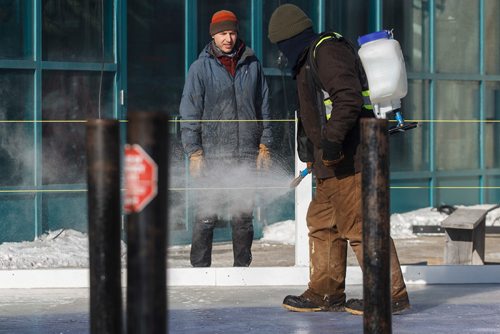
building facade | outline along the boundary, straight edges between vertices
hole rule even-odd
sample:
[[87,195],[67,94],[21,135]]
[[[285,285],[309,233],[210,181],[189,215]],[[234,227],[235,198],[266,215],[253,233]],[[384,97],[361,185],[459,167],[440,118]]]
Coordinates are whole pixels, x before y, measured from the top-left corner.
[[[173,244],[189,240],[191,214],[187,163],[180,144],[178,109],[185,77],[190,65],[210,38],[208,28],[212,13],[223,8],[236,13],[240,21],[240,35],[262,61],[270,89],[275,141],[272,150],[283,170],[293,174],[296,95],[294,83],[279,56],[278,49],[267,40],[267,23],[277,5],[288,2],[298,5],[313,19],[316,31],[336,31],[355,42],[359,36],[378,30],[391,29],[402,47],[408,75],[408,95],[402,100],[404,116],[421,124],[419,128],[391,138],[391,212],[399,212],[444,204],[465,204],[500,203],[500,21],[500,0],[341,0],[287,1],[107,0],[66,1],[62,0],[0,0],[0,210],[0,242],[30,240],[47,231],[62,228],[87,230],[86,199],[85,120],[92,118],[126,119],[127,111],[160,111],[170,115],[168,130],[171,142],[170,207],[181,208],[172,212],[169,221]],[[290,192],[259,208],[256,226],[294,217],[294,195]],[[228,229],[220,228],[216,234],[217,239],[227,238]]]

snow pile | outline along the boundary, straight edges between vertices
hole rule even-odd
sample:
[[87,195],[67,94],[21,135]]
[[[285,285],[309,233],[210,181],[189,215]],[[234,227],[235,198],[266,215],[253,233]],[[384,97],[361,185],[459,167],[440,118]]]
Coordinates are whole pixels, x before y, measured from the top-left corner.
[[260,240],[262,241],[279,243],[292,245],[295,244],[295,220],[288,220],[281,222],[275,223],[271,225],[265,226],[263,230],[263,236]]
[[[74,230],[56,230],[43,235],[31,242],[7,242],[0,245],[0,269],[66,268],[88,268],[88,235]],[[413,234],[413,226],[428,226],[432,225],[439,226],[448,215],[429,207],[405,213],[399,213],[391,215],[391,234],[394,239],[413,238],[417,237]],[[261,241],[291,245],[295,245],[295,220],[289,220],[268,225],[264,229]],[[489,212],[486,218],[486,226],[500,226],[500,207]],[[126,266],[126,245],[122,240],[122,267]],[[474,209],[491,209],[493,205],[478,205],[467,207]]]
[[413,226],[439,226],[444,219],[448,217],[447,214],[438,212],[435,208],[428,207],[405,213],[396,213],[391,215],[390,219],[391,231],[391,235],[393,239],[398,239],[413,238],[417,236],[413,232]]
[[[428,207],[400,214],[398,213],[391,215],[390,219],[391,223],[391,235],[393,239],[415,238],[417,236],[413,232],[413,226],[440,226],[442,221],[448,217],[448,214],[439,212],[436,208]],[[500,208],[498,208],[489,212],[486,217],[485,224],[487,226],[493,226],[500,225]],[[465,206],[455,206],[455,208],[482,209],[486,210],[491,209],[496,205],[486,204],[481,205]]]
[[[448,214],[439,212],[436,208],[428,207],[404,213],[396,213],[391,215],[390,219],[391,231],[391,235],[393,239],[404,239],[417,237],[413,232],[413,226],[440,226],[442,221],[448,217]],[[295,244],[295,221],[290,220],[282,222],[276,223],[264,227],[262,241],[275,242],[292,245]],[[490,211],[486,217],[485,226],[500,226],[500,208],[497,209]],[[481,205],[467,206],[470,209],[490,209],[495,205]],[[465,206],[456,206],[456,208],[464,208]]]
[[[88,235],[74,230],[59,229],[43,235],[31,242],[7,242],[0,245],[0,269],[24,269],[47,268],[84,268],[88,267]],[[122,253],[122,259],[124,259],[123,252]],[[122,248],[124,246],[122,241]]]

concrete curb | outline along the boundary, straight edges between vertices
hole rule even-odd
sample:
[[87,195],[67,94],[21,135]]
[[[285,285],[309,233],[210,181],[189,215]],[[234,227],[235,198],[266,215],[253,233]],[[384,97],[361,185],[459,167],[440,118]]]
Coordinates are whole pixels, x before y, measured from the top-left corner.
[[[167,284],[172,287],[179,286],[282,286],[307,285],[309,272],[308,267],[297,266],[295,267],[259,267],[237,268],[232,267],[202,268],[172,268],[167,270],[168,279]],[[403,273],[407,284],[500,284],[500,265],[472,266],[402,266]],[[89,288],[89,269],[50,269],[0,270],[0,289],[33,288]],[[362,274],[360,268],[352,266],[347,268],[347,275],[346,284],[351,285],[363,284]],[[122,286],[126,287],[126,270],[122,270]]]

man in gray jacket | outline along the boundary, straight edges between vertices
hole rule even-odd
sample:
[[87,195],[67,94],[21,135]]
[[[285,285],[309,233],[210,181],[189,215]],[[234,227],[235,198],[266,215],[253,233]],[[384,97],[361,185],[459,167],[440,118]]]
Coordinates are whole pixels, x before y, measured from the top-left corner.
[[[269,147],[271,143],[270,113],[268,101],[268,88],[261,65],[254,53],[238,36],[238,21],[236,15],[230,11],[220,10],[213,15],[210,26],[210,34],[212,38],[191,66],[186,80],[180,106],[182,138],[183,147],[190,160],[190,174],[201,189],[215,178],[216,172],[224,171],[224,178],[234,178],[234,171],[243,169],[247,171],[269,167],[270,159]],[[221,208],[212,211],[209,202],[214,199],[209,190],[197,190],[197,211],[193,229],[193,235],[190,261],[194,267],[206,267],[211,265],[213,233]],[[237,212],[232,212],[231,222],[234,260],[234,266],[249,266],[252,260],[251,249],[253,237],[253,200],[241,201]],[[226,197],[233,196],[227,192]]]

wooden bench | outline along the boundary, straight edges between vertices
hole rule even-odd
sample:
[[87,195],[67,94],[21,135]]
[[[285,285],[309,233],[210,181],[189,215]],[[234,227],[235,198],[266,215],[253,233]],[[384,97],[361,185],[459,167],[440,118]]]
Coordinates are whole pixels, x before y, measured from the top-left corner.
[[445,233],[446,241],[444,253],[444,264],[450,264],[475,265],[480,265],[484,264],[485,243],[485,219],[486,215],[489,210],[458,208],[441,223],[441,227],[445,229]]

